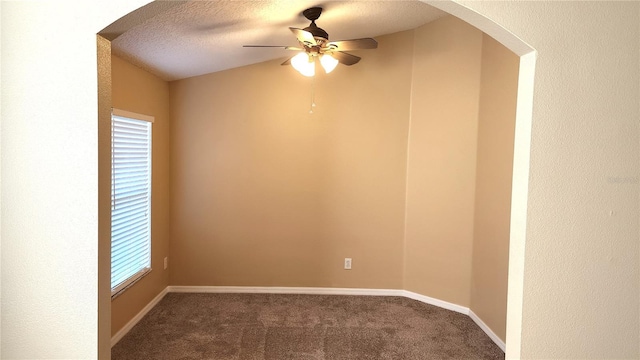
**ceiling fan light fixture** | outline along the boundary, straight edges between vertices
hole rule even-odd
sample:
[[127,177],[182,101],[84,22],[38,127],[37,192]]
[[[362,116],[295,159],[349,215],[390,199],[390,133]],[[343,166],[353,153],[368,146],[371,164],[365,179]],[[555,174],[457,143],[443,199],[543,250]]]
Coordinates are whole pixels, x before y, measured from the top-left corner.
[[323,54],[320,59],[321,64],[327,74],[331,72],[335,69],[339,62],[339,61],[329,54]]
[[299,72],[304,76],[311,77],[315,75],[315,64],[314,59],[310,55],[305,52],[301,52],[295,56],[291,60],[291,65]]
[[327,74],[333,71],[336,67],[338,63],[348,66],[354,65],[359,62],[361,58],[344,51],[356,50],[373,49],[377,48],[378,44],[376,40],[372,38],[364,38],[334,41],[328,42],[329,37],[327,32],[317,26],[315,22],[320,16],[322,12],[322,7],[313,7],[303,11],[303,15],[312,22],[309,26],[303,29],[292,27],[288,28],[296,37],[300,46],[296,47],[290,46],[262,45],[244,45],[244,47],[281,47],[287,50],[302,51],[285,61],[280,65],[287,66],[291,65],[304,76],[312,78],[315,74],[316,61],[318,59]]

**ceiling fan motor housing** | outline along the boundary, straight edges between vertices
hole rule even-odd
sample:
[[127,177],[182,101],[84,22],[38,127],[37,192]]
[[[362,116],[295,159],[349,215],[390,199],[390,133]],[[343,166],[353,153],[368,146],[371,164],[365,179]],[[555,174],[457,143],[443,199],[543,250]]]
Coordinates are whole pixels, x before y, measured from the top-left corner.
[[303,29],[304,30],[309,32],[317,39],[319,38],[326,41],[329,37],[328,33],[324,30],[316,26],[315,22],[311,22],[313,23],[309,26]]
[[320,38],[321,40],[328,41],[329,37],[328,33],[324,30],[316,25],[315,22],[320,16],[322,12],[322,7],[314,7],[303,11],[303,15],[309,20],[311,21],[311,24],[307,27],[302,30],[310,32],[316,39]]
[[320,7],[313,7],[303,11],[303,14],[308,20],[313,21],[317,20],[320,16],[322,12],[323,9]]

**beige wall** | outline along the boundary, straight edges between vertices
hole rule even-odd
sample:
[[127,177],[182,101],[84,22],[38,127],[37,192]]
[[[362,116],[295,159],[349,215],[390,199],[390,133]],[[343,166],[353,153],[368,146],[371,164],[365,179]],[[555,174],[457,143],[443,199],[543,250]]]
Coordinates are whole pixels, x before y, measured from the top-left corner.
[[504,341],[506,330],[507,284],[509,249],[511,199],[511,183],[512,179],[516,100],[518,77],[519,57],[486,34],[482,38],[481,76],[478,121],[478,135],[473,246],[470,309],[477,315]]
[[476,158],[481,65],[482,32],[454,17],[446,17],[416,29],[416,42],[413,72],[413,87],[411,95],[411,127],[408,160],[404,288],[408,290],[467,307],[470,303],[471,266],[472,260]]
[[[379,288],[402,288],[402,279],[405,176],[413,36],[412,31],[379,37],[380,49],[361,53],[363,60],[351,69],[340,65],[330,76],[317,75],[315,82],[315,111],[309,114],[312,83],[289,67],[279,66],[279,60],[192,78],[171,83],[172,199],[171,285],[301,286]],[[344,257],[353,257],[353,270],[343,270]]]
[[[474,309],[503,339],[506,310],[510,184],[513,143],[514,112],[518,57],[470,25],[449,16],[418,29],[379,38],[380,49],[362,54],[365,59],[354,68],[339,67],[331,76],[317,75],[315,87],[316,109],[309,115],[312,82],[277,61],[171,82],[172,193],[171,285],[306,286],[381,288],[401,288]],[[353,257],[354,270],[342,270],[343,257]],[[501,208],[499,214],[476,209],[485,206]],[[498,204],[490,203],[494,192],[500,192]],[[499,233],[499,239],[491,238],[491,230]],[[497,131],[501,142],[492,141]],[[505,125],[495,130],[497,120]]]
[[[353,68],[339,67],[332,76],[318,74],[314,83],[275,61],[173,82],[168,88],[165,82],[113,56],[114,106],[147,114],[160,113],[171,109],[171,130],[161,116],[154,125],[154,162],[154,215],[171,214],[171,244],[166,237],[169,221],[154,219],[154,226],[164,228],[154,235],[154,269],[161,269],[162,257],[171,255],[171,271],[157,271],[113,301],[113,334],[125,324],[166,284],[183,285],[290,286],[401,288],[471,308],[503,339],[505,327],[510,191],[517,57],[481,32],[456,18],[447,17],[418,29],[379,38],[379,50],[363,54],[365,60]],[[171,208],[167,204],[168,136],[171,140]],[[353,257],[353,271],[342,270],[343,257]],[[312,92],[318,105],[309,113]]]
[[416,29],[407,183],[407,199],[404,289],[471,308],[503,341],[505,337],[510,208],[516,97],[519,58],[499,43],[457,18],[447,17]]
[[[116,56],[112,56],[112,103],[115,108],[147,115],[155,116],[153,127],[152,188],[152,271],[138,282],[112,301],[111,308],[111,331],[113,335],[119,330],[168,285],[168,271],[163,269],[163,258],[168,255],[170,221],[169,216],[170,207],[169,190],[169,132],[170,128],[169,115],[169,87],[168,83],[141,69],[132,65]],[[110,164],[100,163],[101,168]]]

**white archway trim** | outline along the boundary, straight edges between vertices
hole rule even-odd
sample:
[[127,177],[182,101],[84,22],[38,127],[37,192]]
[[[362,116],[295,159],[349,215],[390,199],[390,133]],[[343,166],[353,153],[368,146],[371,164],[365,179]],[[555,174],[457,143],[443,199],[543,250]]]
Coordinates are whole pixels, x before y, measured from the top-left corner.
[[519,56],[522,56],[534,52],[536,50],[517,36],[502,26],[474,10],[467,7],[455,1],[429,0],[419,0],[461,19],[474,26],[495,39]]
[[523,286],[527,219],[531,137],[535,64],[537,53],[531,52],[520,57],[520,70],[518,84],[515,133],[511,205],[510,236],[508,282],[507,320],[506,339],[506,358],[520,358],[524,288]]

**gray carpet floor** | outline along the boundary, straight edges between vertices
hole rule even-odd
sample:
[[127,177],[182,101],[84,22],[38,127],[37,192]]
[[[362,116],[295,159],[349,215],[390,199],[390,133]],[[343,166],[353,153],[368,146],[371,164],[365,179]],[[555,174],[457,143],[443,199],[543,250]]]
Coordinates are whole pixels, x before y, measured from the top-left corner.
[[213,294],[169,293],[112,349],[112,360],[217,359],[264,359],[268,360],[298,359],[504,359],[504,354],[468,316],[402,297],[248,294]]

